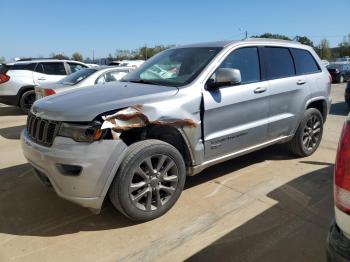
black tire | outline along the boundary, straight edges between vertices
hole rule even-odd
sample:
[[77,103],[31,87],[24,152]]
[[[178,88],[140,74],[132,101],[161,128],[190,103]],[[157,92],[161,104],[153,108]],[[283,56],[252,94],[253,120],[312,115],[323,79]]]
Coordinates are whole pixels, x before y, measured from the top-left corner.
[[[304,157],[312,155],[317,149],[322,139],[323,131],[323,119],[322,115],[319,110],[314,108],[310,108],[305,111],[304,116],[292,140],[287,143],[290,151],[295,154],[299,156]],[[313,124],[312,122],[314,118],[320,125],[316,126],[316,122]],[[319,131],[316,133],[314,132]]]
[[[134,143],[129,147],[127,152],[111,185],[109,192],[109,197],[112,203],[119,211],[132,220],[139,222],[145,222],[159,217],[166,213],[176,202],[181,194],[185,183],[186,175],[185,163],[181,155],[177,149],[171,145],[162,141],[150,139]],[[151,162],[151,168],[147,165],[149,158]],[[169,165],[173,167],[168,169]],[[142,183],[146,183],[141,187]]]
[[23,93],[20,99],[19,105],[21,109],[24,113],[28,114],[32,105],[35,101],[35,92],[34,90],[30,90]]

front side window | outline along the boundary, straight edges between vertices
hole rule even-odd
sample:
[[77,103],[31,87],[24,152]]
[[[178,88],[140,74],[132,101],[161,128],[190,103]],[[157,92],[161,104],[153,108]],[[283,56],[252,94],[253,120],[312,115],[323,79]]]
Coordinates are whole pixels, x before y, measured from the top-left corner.
[[63,63],[61,62],[53,62],[51,63],[39,63],[35,71],[38,72],[50,75],[66,75],[66,71]]
[[260,70],[258,50],[256,47],[250,47],[248,48],[242,48],[234,51],[230,54],[227,57],[220,66],[220,68],[229,68],[236,69],[240,70],[241,76],[241,80],[242,78],[241,84],[250,83],[260,81]]
[[272,47],[264,47],[262,52],[264,64],[264,79],[268,80],[293,76],[295,75],[294,63],[292,57],[288,48]]
[[127,75],[123,77],[123,81],[135,82],[159,85],[174,86],[176,87],[185,85],[193,81],[201,72],[205,67],[218,53],[223,48],[213,47],[191,47],[187,48],[177,48],[164,51],[153,57],[144,63],[138,68]]
[[306,50],[298,49],[293,49],[295,48],[291,49],[295,64],[296,74],[299,75],[306,74],[315,73],[320,71],[320,69],[312,55]]

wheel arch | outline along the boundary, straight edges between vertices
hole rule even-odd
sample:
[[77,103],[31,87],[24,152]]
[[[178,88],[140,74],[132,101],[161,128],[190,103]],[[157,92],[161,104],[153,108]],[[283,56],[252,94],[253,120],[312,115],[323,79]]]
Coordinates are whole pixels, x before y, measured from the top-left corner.
[[20,100],[23,94],[28,91],[33,90],[34,90],[35,86],[33,85],[29,85],[21,87],[17,93],[16,101],[16,105],[18,106],[20,102]]
[[326,98],[322,97],[319,97],[308,101],[306,105],[305,110],[312,108],[314,108],[320,111],[321,115],[322,113],[323,121],[325,122],[327,118],[328,110],[327,102]]
[[135,129],[130,130],[122,133],[120,137],[128,146],[136,142],[147,139],[156,139],[167,143],[175,147],[180,153],[183,157],[186,167],[192,166],[194,159],[187,138],[185,134],[181,128],[168,125],[152,125],[143,128]]

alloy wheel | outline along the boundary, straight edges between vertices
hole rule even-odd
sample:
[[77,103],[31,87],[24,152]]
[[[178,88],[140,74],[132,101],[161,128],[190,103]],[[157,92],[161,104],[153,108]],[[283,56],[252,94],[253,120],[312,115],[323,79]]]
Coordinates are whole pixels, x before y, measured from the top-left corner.
[[132,202],[138,209],[146,211],[153,211],[159,209],[171,199],[174,194],[178,184],[179,176],[178,169],[173,159],[169,156],[160,154],[145,158],[134,170],[129,188],[129,195]]
[[304,147],[309,151],[313,150],[318,144],[321,134],[321,121],[314,115],[312,115],[307,121],[304,130],[303,136],[302,138]]

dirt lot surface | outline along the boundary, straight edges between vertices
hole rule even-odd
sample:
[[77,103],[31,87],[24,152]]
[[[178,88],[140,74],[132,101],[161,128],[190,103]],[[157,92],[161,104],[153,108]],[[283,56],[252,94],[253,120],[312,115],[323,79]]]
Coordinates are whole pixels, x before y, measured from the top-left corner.
[[280,145],[271,147],[210,168],[197,176],[188,178],[184,192],[172,210],[159,219],[144,224],[133,224],[112,208],[111,204],[107,202],[101,214],[96,216],[88,210],[61,199],[52,191],[42,186],[34,175],[22,154],[19,141],[19,135],[25,124],[26,117],[17,108],[0,105],[0,261],[181,261],[187,259],[191,261],[325,261],[325,241],[330,223],[333,217],[332,182],[332,174],[338,138],[348,110],[343,100],[344,84],[332,86],[333,105],[325,127],[324,137],[321,146],[313,156],[306,158],[296,158],[290,154]]

